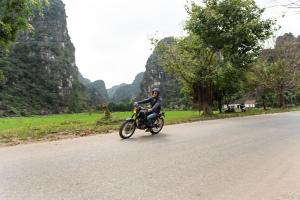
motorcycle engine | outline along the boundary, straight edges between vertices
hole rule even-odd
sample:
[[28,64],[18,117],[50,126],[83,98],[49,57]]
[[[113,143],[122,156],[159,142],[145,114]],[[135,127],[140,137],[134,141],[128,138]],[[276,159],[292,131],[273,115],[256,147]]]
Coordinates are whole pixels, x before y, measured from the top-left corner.
[[146,125],[142,122],[140,120],[137,124],[137,127],[140,129],[146,129]]

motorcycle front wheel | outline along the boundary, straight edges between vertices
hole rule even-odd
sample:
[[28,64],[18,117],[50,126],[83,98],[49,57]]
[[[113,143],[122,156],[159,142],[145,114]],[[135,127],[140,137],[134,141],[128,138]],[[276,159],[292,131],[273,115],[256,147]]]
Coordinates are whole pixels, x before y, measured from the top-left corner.
[[134,133],[136,129],[136,125],[134,121],[125,121],[121,126],[119,130],[119,134],[122,139],[127,139],[131,137]]

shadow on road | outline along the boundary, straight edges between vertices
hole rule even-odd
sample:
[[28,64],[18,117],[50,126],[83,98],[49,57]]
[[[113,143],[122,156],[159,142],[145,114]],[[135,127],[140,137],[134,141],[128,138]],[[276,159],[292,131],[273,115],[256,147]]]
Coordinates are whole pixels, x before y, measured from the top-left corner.
[[[170,141],[168,139],[169,135],[162,133],[157,134],[159,135],[152,135],[148,133],[149,134],[144,135],[138,134],[135,135],[135,137],[129,139],[123,140],[120,141],[127,142],[155,142],[153,141],[158,142],[166,142]],[[144,132],[143,134],[145,134]]]

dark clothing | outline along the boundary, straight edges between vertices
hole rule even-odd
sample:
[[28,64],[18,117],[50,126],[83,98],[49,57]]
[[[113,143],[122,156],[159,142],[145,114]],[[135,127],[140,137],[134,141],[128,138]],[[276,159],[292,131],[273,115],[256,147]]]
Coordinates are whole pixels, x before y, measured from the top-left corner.
[[152,125],[157,117],[159,115],[157,113],[153,112],[147,116],[147,121],[149,126],[153,126]]
[[150,103],[151,107],[151,112],[158,114],[160,113],[161,109],[162,99],[160,97],[156,98],[155,97],[151,97],[149,98],[138,102],[136,103],[141,104]]

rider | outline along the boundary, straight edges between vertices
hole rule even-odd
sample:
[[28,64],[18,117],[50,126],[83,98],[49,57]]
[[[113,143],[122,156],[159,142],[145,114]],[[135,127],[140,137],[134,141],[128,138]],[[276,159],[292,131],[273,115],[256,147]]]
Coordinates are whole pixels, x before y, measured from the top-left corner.
[[135,103],[140,104],[150,103],[151,107],[151,108],[147,110],[148,112],[146,113],[147,119],[147,124],[146,124],[148,128],[151,128],[153,125],[154,120],[159,114],[161,110],[162,100],[160,96],[160,91],[158,88],[154,88],[151,93],[151,97],[150,97],[147,99],[146,99]]

